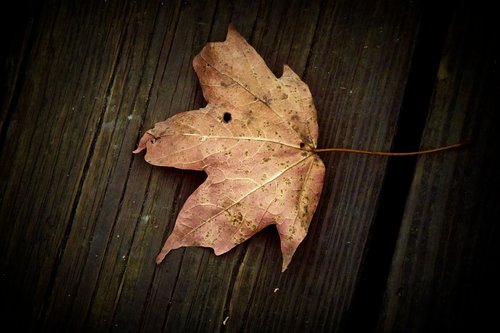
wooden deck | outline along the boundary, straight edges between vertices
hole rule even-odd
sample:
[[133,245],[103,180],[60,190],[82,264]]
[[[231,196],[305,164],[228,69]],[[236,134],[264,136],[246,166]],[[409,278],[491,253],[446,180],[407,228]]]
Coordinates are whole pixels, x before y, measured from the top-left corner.
[[[494,321],[498,311],[485,304],[498,301],[500,189],[500,130],[499,34],[488,14],[495,12],[476,1],[427,6],[421,1],[260,1],[63,1],[50,0],[38,2],[24,1],[26,6],[3,12],[2,96],[0,114],[0,275],[1,323],[15,322],[15,327],[52,332],[159,332],[372,332],[453,332],[464,328],[477,329]],[[416,158],[390,158],[342,154],[322,154],[328,170],[323,194],[308,235],[283,274],[276,228],[269,228],[220,258],[207,248],[177,249],[158,267],[153,260],[173,227],[176,216],[186,198],[204,180],[204,173],[153,167],[132,152],[141,134],[159,120],[204,105],[191,60],[208,41],[223,41],[230,20],[250,42],[278,76],[287,63],[309,84],[318,110],[321,146],[400,151],[430,148],[467,140],[473,143],[465,149]]]

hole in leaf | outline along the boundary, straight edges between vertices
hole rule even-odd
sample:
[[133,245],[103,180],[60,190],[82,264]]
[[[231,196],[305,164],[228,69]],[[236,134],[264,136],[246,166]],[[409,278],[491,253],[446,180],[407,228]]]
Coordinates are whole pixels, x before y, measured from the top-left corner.
[[304,148],[305,144],[304,142],[300,142],[300,148]]
[[231,113],[227,112],[226,111],[223,115],[223,120],[226,124],[227,123],[230,121],[231,121],[232,118]]

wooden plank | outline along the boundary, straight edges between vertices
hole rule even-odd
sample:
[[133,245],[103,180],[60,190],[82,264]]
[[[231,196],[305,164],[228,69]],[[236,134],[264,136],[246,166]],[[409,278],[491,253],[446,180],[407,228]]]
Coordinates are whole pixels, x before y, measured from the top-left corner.
[[499,261],[500,248],[498,244],[499,232],[497,223],[500,219],[499,199],[497,189],[500,184],[500,165],[496,156],[500,150],[500,135],[496,127],[500,120],[498,94],[500,83],[497,60],[499,37],[494,18],[487,15],[489,8],[479,7],[477,3],[469,2],[459,6],[455,12],[436,80],[434,97],[421,145],[425,148],[438,146],[467,139],[472,140],[472,145],[463,150],[419,158],[406,207],[384,299],[384,303],[378,325],[379,332],[476,331],[487,331],[494,325],[496,316],[493,304],[498,299]]
[[71,227],[75,204],[79,199],[81,191],[80,184],[88,169],[87,159],[93,152],[93,142],[101,120],[101,110],[108,108],[107,87],[111,84],[122,28],[122,16],[124,9],[121,4],[111,5],[110,11],[96,11],[95,3],[87,2],[78,5],[74,4],[46,2],[43,6],[38,20],[26,70],[26,78],[16,107],[18,111],[11,119],[11,123],[16,125],[7,134],[1,158],[2,187],[2,199],[0,207],[2,243],[1,266],[4,279],[2,285],[2,301],[12,313],[22,314],[23,324],[39,320],[47,291],[51,286],[53,273],[58,261],[66,235],[66,230]]

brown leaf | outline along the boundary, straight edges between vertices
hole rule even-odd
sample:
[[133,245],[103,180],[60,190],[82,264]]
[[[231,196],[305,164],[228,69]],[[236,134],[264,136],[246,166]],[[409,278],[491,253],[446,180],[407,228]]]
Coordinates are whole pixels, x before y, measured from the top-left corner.
[[324,166],[318,155],[306,149],[314,149],[317,143],[318,131],[316,112],[308,86],[285,64],[281,78],[276,78],[259,55],[231,25],[225,42],[209,43],[192,61],[208,104],[204,109],[180,113],[160,123],[145,133],[134,153],[147,149],[145,160],[153,165],[174,167],[183,169],[204,170],[209,177],[187,200],[179,214],[174,229],[157,258],[157,263],[161,262],[170,250],[185,246],[201,246],[213,248],[216,255],[222,254],[248,239],[268,225],[275,224],[279,233],[283,258],[282,271],[286,269],[295,251],[306,235],[321,193],[324,176]]

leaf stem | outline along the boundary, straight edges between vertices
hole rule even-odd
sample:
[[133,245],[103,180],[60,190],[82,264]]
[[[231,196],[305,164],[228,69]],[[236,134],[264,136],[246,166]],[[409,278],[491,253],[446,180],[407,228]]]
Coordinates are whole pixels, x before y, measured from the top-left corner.
[[407,152],[382,152],[361,150],[344,148],[334,148],[312,149],[308,150],[315,153],[326,152],[334,152],[349,153],[370,155],[383,156],[409,156],[429,154],[462,147],[468,144],[468,142],[464,142],[462,143],[458,143],[436,148],[421,151]]

